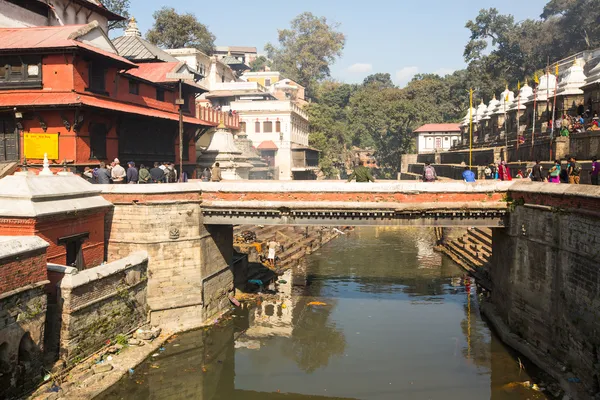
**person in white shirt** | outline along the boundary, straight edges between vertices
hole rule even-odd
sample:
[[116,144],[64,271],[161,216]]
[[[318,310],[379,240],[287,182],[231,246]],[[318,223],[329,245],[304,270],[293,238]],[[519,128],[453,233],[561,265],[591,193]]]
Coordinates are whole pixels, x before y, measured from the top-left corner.
[[125,182],[126,172],[124,168],[120,165],[120,162],[118,158],[114,158],[114,166],[111,171],[111,176],[113,183],[118,184],[124,183]]

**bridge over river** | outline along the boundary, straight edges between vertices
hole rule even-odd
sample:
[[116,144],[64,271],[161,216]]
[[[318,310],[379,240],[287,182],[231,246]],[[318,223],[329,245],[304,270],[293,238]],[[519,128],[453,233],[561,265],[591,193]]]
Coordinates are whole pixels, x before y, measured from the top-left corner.
[[373,183],[351,183],[336,181],[226,181],[222,182],[191,182],[183,184],[153,185],[115,185],[105,190],[111,201],[139,202],[150,201],[168,196],[173,200],[189,198],[195,194],[200,195],[203,220],[204,225],[235,225],[239,224],[282,225],[312,225],[329,226],[352,225],[463,226],[504,227],[507,207],[506,194],[512,182],[484,181],[475,183],[453,182],[439,182],[433,183],[388,181]]
[[517,345],[520,351],[540,365],[550,356],[570,365],[582,382],[594,382],[595,349],[600,349],[598,339],[600,299],[600,274],[598,257],[600,217],[600,189],[596,186],[541,183],[516,180],[511,182],[481,181],[475,183],[453,182],[426,183],[394,181],[371,183],[349,183],[337,181],[228,181],[216,183],[193,182],[172,184],[97,186],[104,198],[113,204],[105,220],[108,261],[118,260],[140,249],[148,253],[148,271],[147,300],[152,324],[177,329],[195,328],[228,307],[233,288],[233,224],[309,225],[377,225],[459,227],[481,226],[492,227],[492,256],[490,261],[491,301],[500,321],[521,338],[536,345],[528,352]]

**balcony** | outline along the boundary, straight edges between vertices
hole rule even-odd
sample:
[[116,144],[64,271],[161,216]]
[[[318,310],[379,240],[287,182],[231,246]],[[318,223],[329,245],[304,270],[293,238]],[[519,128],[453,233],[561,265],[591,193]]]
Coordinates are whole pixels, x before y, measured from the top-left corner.
[[293,143],[292,146],[292,171],[301,171],[318,170],[319,158],[319,150],[309,147],[303,146]]
[[212,125],[217,125],[223,120],[224,124],[228,129],[237,130],[240,128],[239,119],[239,115],[235,114],[231,114],[228,112],[219,111],[215,110],[210,107],[206,107],[200,104],[196,104],[196,117],[201,120],[205,121]]

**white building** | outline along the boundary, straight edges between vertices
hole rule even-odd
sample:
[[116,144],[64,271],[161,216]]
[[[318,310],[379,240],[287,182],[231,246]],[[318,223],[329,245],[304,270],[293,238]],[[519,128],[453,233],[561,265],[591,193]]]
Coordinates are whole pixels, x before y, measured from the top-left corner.
[[180,61],[184,62],[204,77],[199,83],[210,90],[218,90],[215,85],[225,83],[236,82],[238,79],[235,72],[217,56],[209,56],[198,50],[193,48],[182,48],[178,49],[167,49],[165,51]]
[[124,18],[106,9],[102,4],[100,0],[0,0],[0,27],[6,28],[17,27],[44,26],[59,26],[66,25],[87,24],[93,21],[97,21],[102,29],[108,33],[108,23],[112,21],[119,21],[125,19]]
[[227,57],[232,57],[247,65],[254,61],[257,57],[257,48],[248,46],[216,46],[214,53],[220,60]]
[[448,151],[454,144],[459,142],[461,137],[461,131],[459,123],[444,123],[442,124],[425,124],[413,132],[418,135],[417,140],[417,150],[419,154],[428,153],[432,153],[440,151]]
[[305,111],[293,102],[288,100],[266,100],[262,101],[241,100],[231,102],[230,106],[240,117],[240,131],[245,132],[264,159],[268,162],[270,166],[278,168],[278,180],[305,179],[314,178],[314,174],[318,169],[318,151],[308,146],[309,128],[308,116]]

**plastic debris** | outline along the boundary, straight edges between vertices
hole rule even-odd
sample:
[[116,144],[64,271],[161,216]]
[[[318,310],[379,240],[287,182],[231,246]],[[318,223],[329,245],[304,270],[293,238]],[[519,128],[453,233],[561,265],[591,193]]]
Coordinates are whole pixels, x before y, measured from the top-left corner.
[[181,345],[179,344],[174,344],[173,347],[178,347]]
[[152,357],[157,357],[160,355],[158,353],[154,353],[153,355],[152,353]]
[[130,375],[134,374],[134,372],[135,372],[133,368],[130,368],[128,371]]
[[277,282],[280,284],[287,284],[287,281],[283,279],[281,279]]
[[231,296],[230,295],[229,299],[231,303],[237,307],[240,307],[240,303],[235,297]]
[[309,306],[326,306],[327,304],[323,302],[316,301],[312,301],[307,304]]
[[157,369],[161,368],[157,365],[151,365],[150,368]]
[[112,356],[108,356],[106,360],[108,361],[112,361],[113,357]]
[[569,381],[567,382],[574,383],[579,383],[581,382],[579,378],[575,377],[571,377],[567,379]]
[[160,347],[159,350],[161,352],[165,351],[165,348],[164,347]]
[[251,279],[247,281],[249,282],[247,283],[257,284],[255,285],[263,286],[263,284],[262,280],[256,279]]
[[46,382],[49,380],[50,380],[51,376],[51,375],[52,374],[46,374],[43,379],[45,383]]

